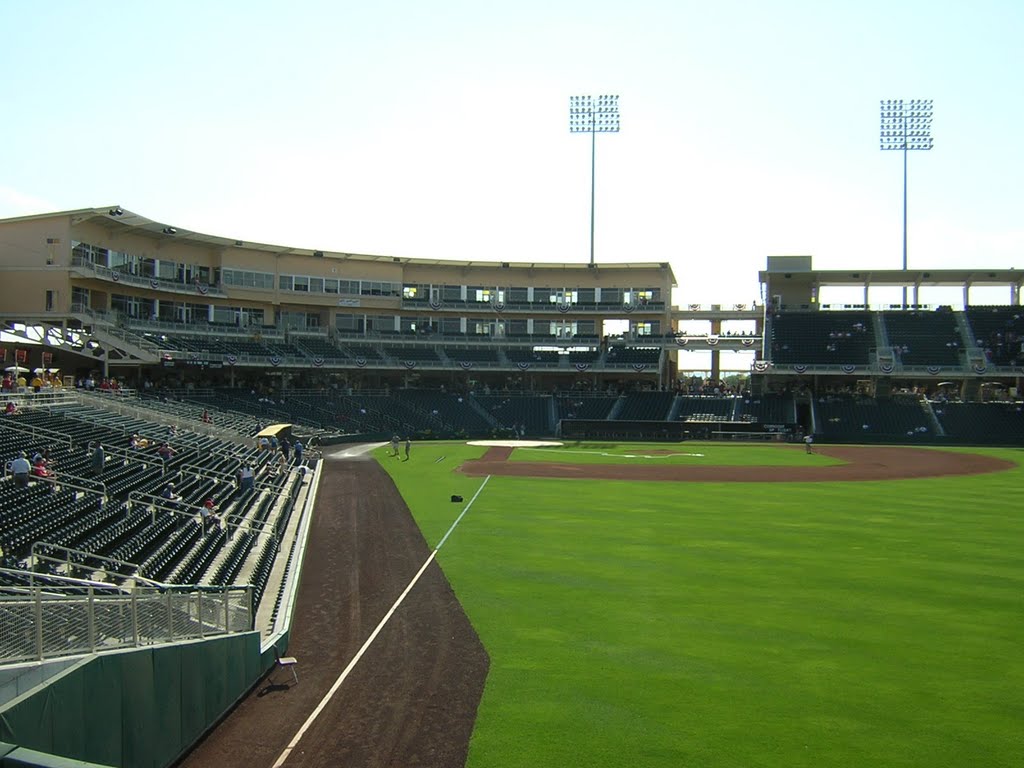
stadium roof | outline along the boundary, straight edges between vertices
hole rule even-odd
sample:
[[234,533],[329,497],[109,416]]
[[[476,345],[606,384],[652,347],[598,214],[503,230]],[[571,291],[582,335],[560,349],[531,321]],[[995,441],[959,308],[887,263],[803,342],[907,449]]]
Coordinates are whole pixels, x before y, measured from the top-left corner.
[[821,286],[1001,286],[1024,285],[1024,270],[1008,269],[989,269],[976,267],[961,269],[877,269],[815,270],[811,268],[811,256],[801,257],[769,257],[767,269],[759,272],[759,279],[763,283],[792,277]]

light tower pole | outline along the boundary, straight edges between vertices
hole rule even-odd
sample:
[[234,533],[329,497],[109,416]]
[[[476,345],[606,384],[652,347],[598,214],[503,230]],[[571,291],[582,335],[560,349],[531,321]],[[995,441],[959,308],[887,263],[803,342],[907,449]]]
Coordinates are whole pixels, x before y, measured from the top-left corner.
[[[881,100],[880,105],[880,149],[884,151],[891,150],[899,150],[903,152],[903,225],[902,268],[905,272],[908,266],[907,255],[907,152],[914,150],[930,150],[933,146],[933,140],[931,136],[931,126],[933,114],[933,100]],[[906,285],[903,289],[903,307],[907,307],[906,296]]]
[[617,95],[602,95],[597,97],[587,96],[570,96],[570,133],[590,133],[592,138],[591,169],[591,205],[590,228],[590,267],[594,266],[595,177],[596,159],[596,133],[619,133],[619,111]]

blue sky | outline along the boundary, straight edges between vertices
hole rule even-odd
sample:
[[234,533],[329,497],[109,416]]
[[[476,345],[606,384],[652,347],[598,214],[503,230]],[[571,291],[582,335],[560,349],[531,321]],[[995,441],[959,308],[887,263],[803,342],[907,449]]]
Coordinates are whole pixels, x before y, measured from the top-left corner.
[[1024,2],[600,2],[255,2],[93,3],[0,1],[0,52],[4,118],[0,124],[0,217],[114,204],[181,228],[247,240],[318,249],[435,258],[586,262],[589,257],[590,139],[567,131],[569,95],[619,94],[622,131],[598,137],[596,261],[671,261],[677,273],[679,303],[750,302],[758,297],[757,273],[768,254],[812,254],[817,268],[895,268],[901,265],[902,167],[900,153],[878,151],[879,99],[934,99],[934,150],[910,154],[910,267],[1024,267],[1024,149],[1021,145]]

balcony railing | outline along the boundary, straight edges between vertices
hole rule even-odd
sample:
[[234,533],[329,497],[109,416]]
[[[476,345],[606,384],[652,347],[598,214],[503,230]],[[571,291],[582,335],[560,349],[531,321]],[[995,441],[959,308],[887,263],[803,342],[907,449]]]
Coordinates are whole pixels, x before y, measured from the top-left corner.
[[146,277],[111,269],[107,267],[95,264],[84,258],[76,256],[72,258],[72,267],[89,271],[102,280],[154,290],[184,294],[225,298],[228,294],[218,285],[212,285],[198,281],[188,284],[182,282],[154,277]]

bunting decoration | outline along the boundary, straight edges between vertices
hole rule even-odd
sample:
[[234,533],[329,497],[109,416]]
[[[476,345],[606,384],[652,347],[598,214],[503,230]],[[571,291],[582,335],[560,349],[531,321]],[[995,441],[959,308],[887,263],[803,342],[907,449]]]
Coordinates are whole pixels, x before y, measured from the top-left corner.
[[678,336],[680,337],[676,337],[676,342],[678,346],[682,347],[687,345],[689,340],[688,337],[682,336]]
[[742,311],[746,309],[746,304],[742,303],[736,303],[738,304],[734,304],[734,309],[740,311]]
[[24,349],[17,349],[15,352],[15,360],[17,364],[23,364],[27,362],[28,351]]
[[762,360],[754,361],[753,366],[754,370],[758,372],[764,372],[768,370],[770,363]]
[[841,364],[841,369],[844,373],[848,374],[852,374],[855,370],[855,365],[851,364]]
[[804,374],[807,370],[807,366],[804,364],[794,364],[792,367],[795,372],[799,374]]
[[47,368],[52,367],[53,356],[53,352],[44,351],[41,356],[41,361],[42,367]]
[[940,373],[941,369],[939,366],[931,365],[926,367],[926,369],[929,374],[934,376]]
[[367,362],[365,358],[359,357],[354,360],[356,367],[362,368],[366,366]]
[[643,363],[635,363],[630,366],[637,372],[641,372],[647,369],[647,364]]
[[411,370],[416,367],[416,361],[410,360],[406,360],[402,362],[402,363],[405,368]]
[[120,278],[120,277],[119,273],[115,272],[113,272],[112,277],[111,279],[115,282],[119,282]]
[[894,365],[891,363],[880,363],[879,368],[882,373],[887,374],[892,373],[894,369]]
[[698,311],[700,308],[700,304],[689,304],[689,309],[692,311]]
[[987,370],[987,366],[983,364],[976,364],[972,366],[972,370],[979,375],[983,375]]
[[188,360],[193,362],[197,361],[199,358],[199,354],[193,351],[188,352]]
[[429,301],[429,305],[432,310],[438,310],[442,307],[442,303],[440,300],[432,299]]
[[716,335],[709,335],[706,339],[707,344],[710,346],[716,346],[719,342],[719,337]]
[[518,369],[525,371],[530,368],[530,363],[526,362],[517,362],[516,365]]
[[278,355],[273,355],[269,361],[272,366],[276,367],[281,364],[281,359]]
[[232,354],[228,354],[225,358],[224,361],[227,365],[232,366],[236,365],[237,360],[236,356]]
[[458,364],[462,369],[467,370],[471,369],[474,364],[470,361],[460,361]]
[[579,372],[584,372],[590,368],[590,363],[585,363],[579,362],[574,364],[574,368]]
[[558,302],[556,305],[557,310],[561,313],[565,314],[570,310],[571,304],[564,302]]
[[491,301],[491,305],[494,310],[499,313],[503,312],[506,307],[505,302],[497,300],[497,297],[493,297]]
[[203,295],[207,295],[209,288],[206,284],[198,283],[197,282],[196,286],[199,293]]
[[156,279],[151,279],[149,282],[151,288],[155,290],[159,287],[159,281]]
[[623,305],[623,309],[627,314],[631,313],[635,311],[637,307],[636,303],[632,302]]
[[313,366],[319,368],[323,366],[325,362],[324,358],[318,356],[313,358],[312,362]]
[[741,343],[744,347],[749,347],[753,346],[756,340],[754,339],[743,339],[742,338]]

